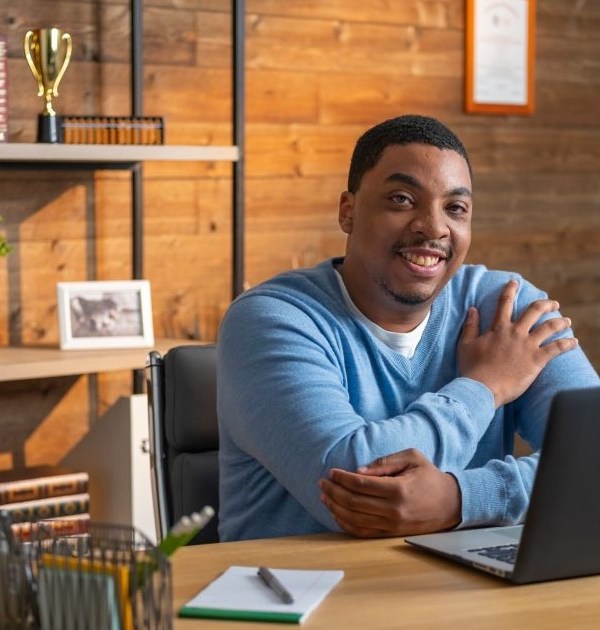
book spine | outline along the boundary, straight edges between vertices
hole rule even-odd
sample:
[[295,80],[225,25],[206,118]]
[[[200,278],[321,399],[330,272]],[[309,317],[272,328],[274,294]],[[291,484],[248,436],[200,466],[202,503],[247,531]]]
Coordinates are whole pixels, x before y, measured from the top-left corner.
[[8,54],[7,49],[7,42],[5,37],[0,36],[0,142],[6,142],[8,139],[8,82],[7,59]]
[[33,539],[47,538],[49,534],[56,536],[68,536],[84,534],[89,532],[90,528],[90,513],[84,513],[79,515],[74,515],[71,517],[45,520],[36,522],[27,521],[12,524],[12,530],[14,535],[22,542],[27,542]]
[[34,478],[9,482],[0,483],[0,506],[5,504],[36,500],[47,498],[64,496],[83,493],[88,491],[89,478],[87,473],[75,473],[73,474],[61,475],[38,478]]
[[2,509],[10,513],[13,523],[69,516],[89,512],[89,493],[84,493],[76,495],[46,499],[19,504],[15,503],[3,506]]

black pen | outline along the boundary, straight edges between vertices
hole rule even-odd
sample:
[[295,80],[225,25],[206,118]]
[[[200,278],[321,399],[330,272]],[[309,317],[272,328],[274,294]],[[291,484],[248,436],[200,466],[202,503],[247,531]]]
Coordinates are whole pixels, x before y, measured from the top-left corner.
[[258,569],[257,574],[264,582],[284,603],[289,604],[293,603],[294,599],[291,594],[268,568],[263,566]]

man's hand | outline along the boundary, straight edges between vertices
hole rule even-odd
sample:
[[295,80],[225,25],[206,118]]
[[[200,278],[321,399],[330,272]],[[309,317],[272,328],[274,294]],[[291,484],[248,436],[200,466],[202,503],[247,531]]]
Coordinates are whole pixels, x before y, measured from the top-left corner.
[[532,330],[542,315],[558,310],[558,302],[546,299],[533,302],[516,321],[512,321],[513,307],[519,283],[512,280],[507,283],[500,296],[495,317],[490,330],[481,335],[479,328],[479,314],[475,308],[471,307],[460,338],[457,351],[461,375],[482,382],[493,392],[496,408],[510,402],[520,396],[532,383],[546,365],[555,357],[576,347],[579,341],[573,338],[562,338],[543,345],[551,336],[568,328],[572,324],[569,318],[554,318],[547,320]]
[[458,525],[461,519],[461,498],[458,484],[453,476],[441,471],[415,449],[408,449],[379,459],[354,473],[335,468],[330,471],[329,478],[320,480],[321,499],[344,531],[359,538],[370,538],[411,535],[449,529]]

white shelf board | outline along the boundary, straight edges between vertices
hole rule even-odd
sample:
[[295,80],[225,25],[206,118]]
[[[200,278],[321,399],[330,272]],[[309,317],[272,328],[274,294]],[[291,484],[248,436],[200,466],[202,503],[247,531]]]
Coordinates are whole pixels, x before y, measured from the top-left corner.
[[201,343],[196,341],[164,338],[156,340],[152,347],[123,349],[63,350],[56,347],[0,347],[0,382],[95,373],[110,371],[144,369],[149,351],[156,350],[163,354],[173,347],[183,345]]
[[124,163],[142,161],[237,161],[239,157],[238,146],[217,146],[155,145],[78,144],[22,143],[0,143],[0,161],[47,162],[103,162]]

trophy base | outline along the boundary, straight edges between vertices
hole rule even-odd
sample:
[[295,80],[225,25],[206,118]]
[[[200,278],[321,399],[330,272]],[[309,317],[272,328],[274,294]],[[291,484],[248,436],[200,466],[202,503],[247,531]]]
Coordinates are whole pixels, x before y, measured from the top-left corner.
[[57,115],[51,115],[39,114],[38,117],[37,142],[44,143],[63,143],[63,134],[62,117]]

